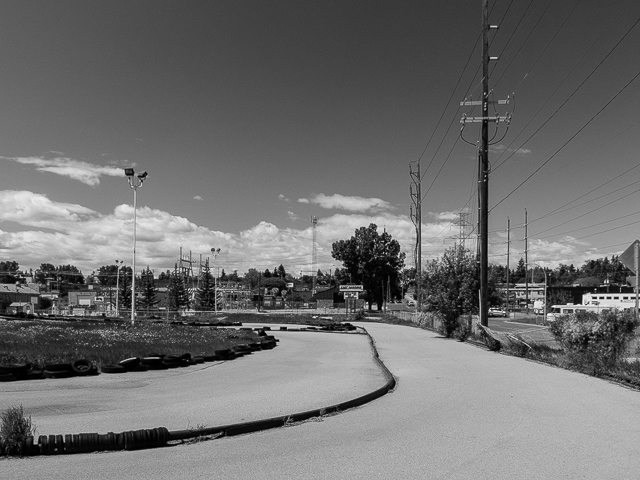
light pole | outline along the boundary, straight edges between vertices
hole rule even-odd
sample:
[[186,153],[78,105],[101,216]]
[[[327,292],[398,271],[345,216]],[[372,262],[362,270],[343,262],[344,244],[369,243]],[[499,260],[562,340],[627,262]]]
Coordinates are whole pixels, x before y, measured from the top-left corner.
[[124,262],[124,261],[117,260],[115,261],[117,268],[117,276],[116,297],[116,317],[119,318],[119,271]]
[[[215,315],[217,315],[217,275],[215,275],[214,278],[214,307]],[[220,248],[211,248],[211,252],[214,259],[214,264],[217,257],[220,252]]]
[[136,238],[136,227],[137,215],[136,211],[137,205],[137,189],[141,187],[148,174],[146,171],[136,175],[133,168],[125,168],[125,174],[128,179],[129,185],[133,190],[134,194],[133,207],[134,214],[133,231],[133,249],[132,272],[132,286],[131,309],[131,320],[132,326],[135,322],[135,284]]

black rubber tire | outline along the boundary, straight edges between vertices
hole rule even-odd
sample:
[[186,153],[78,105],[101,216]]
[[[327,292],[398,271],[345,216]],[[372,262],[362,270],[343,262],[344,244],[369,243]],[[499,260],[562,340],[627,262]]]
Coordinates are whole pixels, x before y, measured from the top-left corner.
[[218,360],[217,355],[213,354],[209,354],[207,355],[203,355],[202,359],[203,357],[204,362],[212,362]]
[[44,435],[40,435],[38,440],[38,444],[40,448],[40,451],[42,455],[49,455],[48,437]]
[[42,371],[45,378],[53,379],[68,378],[73,377],[74,375],[72,371],[61,370],[57,371],[51,371],[46,369]]
[[101,372],[104,373],[118,374],[127,372],[126,371],[126,370],[123,366],[116,364],[106,364],[101,366]]
[[58,454],[64,454],[64,436],[62,435],[56,435],[55,438],[55,453]]
[[141,358],[139,357],[131,357],[133,358],[129,358],[119,361],[118,364],[125,368],[127,371],[131,371],[131,370],[136,368],[137,367],[141,364]]
[[205,362],[204,358],[201,356],[197,356],[192,358],[196,363],[196,364],[200,364]]
[[29,380],[43,379],[45,378],[42,369],[30,369],[32,370],[28,370],[25,376],[26,379]]
[[188,360],[188,359],[192,358],[192,357],[191,353],[184,353],[178,357],[180,357],[182,359]]
[[288,327],[284,326],[280,326],[280,331],[287,331]]
[[167,368],[171,369],[180,367],[181,365],[180,361],[177,362],[173,361],[163,361],[163,363]]
[[92,363],[88,360],[84,359],[80,359],[72,362],[72,369],[77,376],[84,376],[88,375],[93,367]]
[[0,365],[0,374],[14,374],[18,376],[25,375],[30,365],[26,363],[13,363],[11,364],[4,364]]
[[163,359],[159,356],[150,356],[146,357],[141,358],[141,364],[149,366],[162,364]]
[[44,371],[45,370],[52,372],[68,371],[69,372],[73,371],[72,364],[68,363],[62,363],[58,364],[52,363],[45,363],[44,367]]
[[73,435],[69,434],[66,434],[64,438],[64,453],[67,454],[72,454],[74,453],[73,442]]
[[18,375],[17,374],[9,373],[2,373],[4,374],[0,374],[0,382],[6,382],[15,381],[18,379]]

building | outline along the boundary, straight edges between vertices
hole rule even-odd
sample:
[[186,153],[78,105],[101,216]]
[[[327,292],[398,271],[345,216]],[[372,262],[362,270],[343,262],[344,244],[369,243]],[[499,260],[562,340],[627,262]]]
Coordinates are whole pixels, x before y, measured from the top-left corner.
[[27,308],[26,304],[30,305],[29,309],[31,314],[40,307],[40,293],[38,288],[35,288],[33,284],[28,285],[20,284],[0,284],[0,312],[9,313],[8,310],[12,304],[19,304],[14,306],[10,311],[21,312],[26,312]]
[[[527,297],[529,302],[529,307],[533,309],[533,304],[537,301],[544,302],[545,296],[545,283],[517,283],[515,284],[510,284],[508,289],[509,295],[509,304],[510,308],[527,308]],[[507,284],[497,284],[497,291],[504,304],[507,294]]]

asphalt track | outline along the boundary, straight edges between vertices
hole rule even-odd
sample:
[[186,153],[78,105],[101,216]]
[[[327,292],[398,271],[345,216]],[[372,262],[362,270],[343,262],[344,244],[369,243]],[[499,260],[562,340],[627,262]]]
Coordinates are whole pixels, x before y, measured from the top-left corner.
[[[0,478],[76,478],[165,479],[234,478],[287,479],[325,478],[492,479],[580,478],[609,479],[638,478],[640,470],[640,423],[640,393],[595,378],[479,349],[470,345],[440,338],[432,332],[407,327],[363,323],[375,340],[381,358],[399,381],[395,391],[365,406],[323,419],[253,434],[153,450],[5,460],[0,462]],[[248,357],[242,374],[259,376],[271,361],[270,354],[288,349],[285,337],[275,351]],[[293,334],[297,341],[308,342],[309,347],[321,337],[314,333]],[[347,352],[335,349],[332,354],[339,362]],[[378,376],[371,370],[369,374],[375,383]],[[368,351],[368,345],[362,344],[357,347]],[[306,392],[299,400],[306,401]]]

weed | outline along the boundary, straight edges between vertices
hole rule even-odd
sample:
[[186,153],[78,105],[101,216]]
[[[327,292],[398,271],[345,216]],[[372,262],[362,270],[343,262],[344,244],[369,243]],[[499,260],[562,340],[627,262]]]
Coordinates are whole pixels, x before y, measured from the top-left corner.
[[30,415],[25,415],[22,405],[18,407],[12,406],[0,414],[0,454],[13,455],[21,455],[24,453],[25,443],[28,436],[35,435],[36,431],[35,425],[32,422]]

